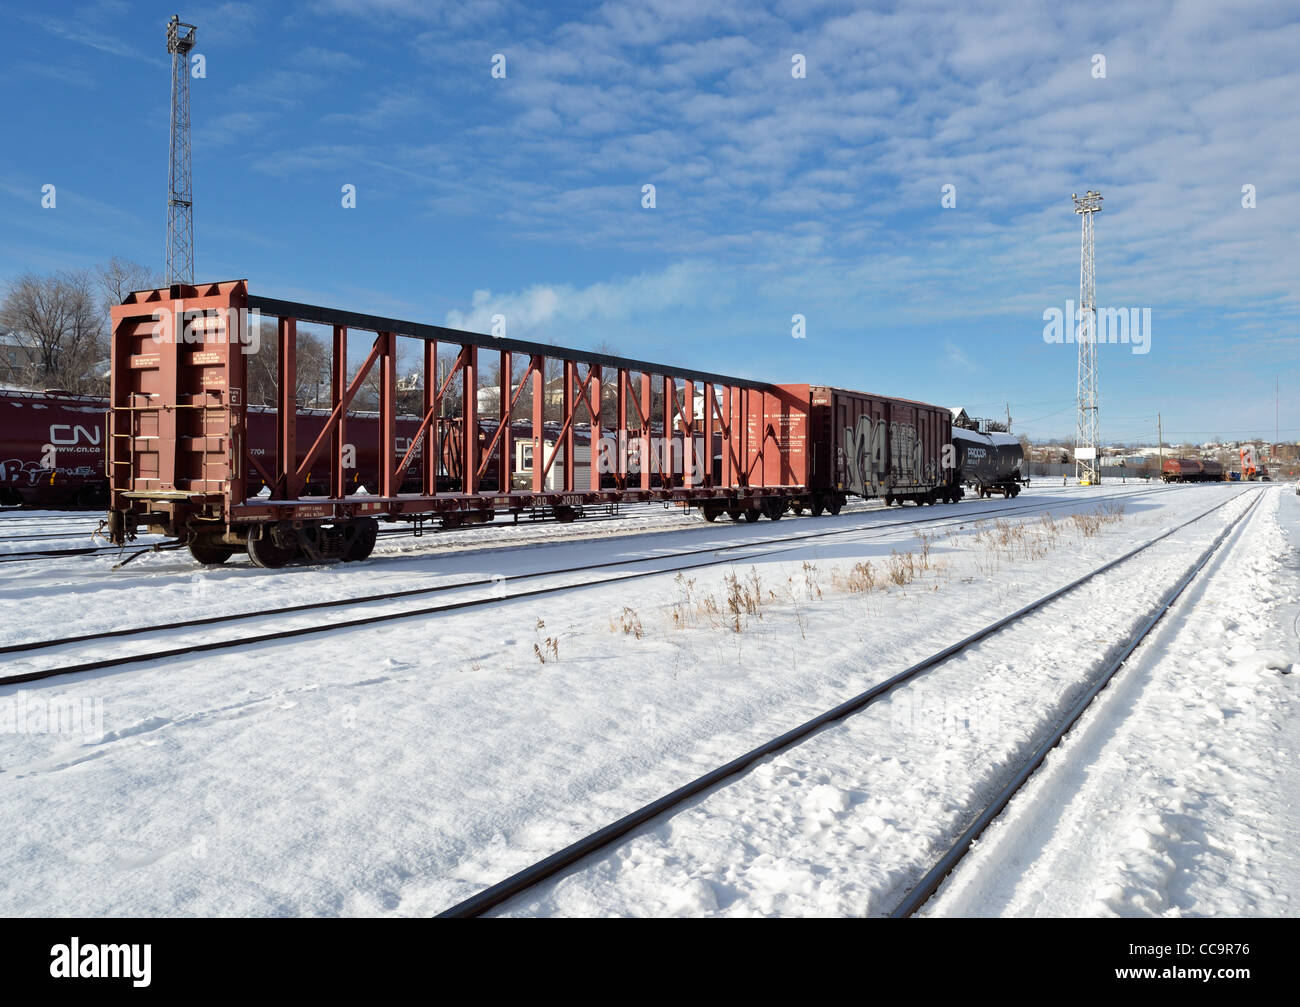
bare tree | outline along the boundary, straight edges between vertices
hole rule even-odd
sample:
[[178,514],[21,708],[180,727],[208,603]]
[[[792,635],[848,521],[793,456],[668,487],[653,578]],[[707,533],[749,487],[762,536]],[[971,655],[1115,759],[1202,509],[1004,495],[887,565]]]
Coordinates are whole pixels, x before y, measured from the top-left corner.
[[132,261],[113,256],[108,263],[97,268],[97,278],[104,297],[105,313],[107,318],[109,308],[121,304],[130,292],[157,289],[163,283],[161,275],[148,267]]
[[[295,340],[295,400],[301,409],[319,404],[327,408],[330,402],[330,389],[332,348],[321,338],[311,332],[299,331]],[[247,357],[248,403],[275,407],[278,402],[278,330],[275,322],[265,319],[261,322],[259,350]]]
[[25,347],[31,360],[31,380],[33,384],[87,393],[105,391],[105,381],[95,366],[107,356],[104,320],[95,294],[93,276],[85,270],[46,276],[26,274],[11,282],[0,302],[0,328],[11,330]]

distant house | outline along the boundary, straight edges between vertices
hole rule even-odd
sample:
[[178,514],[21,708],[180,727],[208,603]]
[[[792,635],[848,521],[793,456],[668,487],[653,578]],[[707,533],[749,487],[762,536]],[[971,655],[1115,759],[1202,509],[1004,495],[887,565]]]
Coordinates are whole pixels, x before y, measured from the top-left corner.
[[87,380],[104,381],[108,381],[111,377],[111,358],[104,358],[95,362],[84,376]]
[[37,359],[34,351],[21,340],[16,332],[0,333],[0,383],[11,384],[27,384],[31,382],[35,373]]

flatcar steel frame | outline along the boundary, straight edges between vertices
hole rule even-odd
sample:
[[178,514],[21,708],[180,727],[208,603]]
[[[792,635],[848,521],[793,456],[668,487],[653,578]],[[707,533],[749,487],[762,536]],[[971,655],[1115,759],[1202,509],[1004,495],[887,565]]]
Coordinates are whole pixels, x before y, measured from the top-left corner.
[[[549,506],[561,515],[591,503],[661,500],[704,505],[710,514],[769,506],[807,493],[807,486],[764,483],[765,455],[780,451],[776,431],[753,420],[780,412],[784,394],[770,383],[604,354],[311,305],[249,294],[246,279],[137,291],[112,310],[112,358],[107,465],[110,488],[110,535],[119,543],[131,537],[140,523],[175,536],[196,525],[223,526],[227,542],[238,541],[240,529],[266,522],[326,522],[367,516],[406,517],[473,513],[485,520],[498,511]],[[247,453],[247,345],[251,343],[250,319],[277,319],[277,437],[273,467]],[[297,463],[296,339],[299,322],[332,329],[331,410],[323,428]],[[346,494],[345,456],[347,412],[369,374],[378,369],[379,484],[372,495]],[[397,337],[423,340],[423,415],[406,451],[397,453]],[[455,377],[460,376],[464,431],[458,490],[438,492],[437,422]],[[511,417],[531,380],[533,461],[531,487],[516,489],[506,475],[513,471]],[[477,435],[480,354],[499,354],[497,429],[482,452]],[[546,452],[547,363],[557,361],[561,367],[560,434]],[[614,468],[603,474],[598,457],[606,387],[615,399]],[[590,485],[576,485],[574,435],[583,414],[591,429]],[[358,329],[375,335],[357,374],[348,379],[348,339]],[[328,496],[303,496],[308,472],[323,458],[329,462]],[[694,452],[698,437],[706,447],[706,463],[697,472],[687,459],[673,457],[677,437]],[[248,498],[247,480],[250,464],[273,490],[269,499]],[[497,490],[482,491],[480,481],[495,450],[502,461]],[[421,493],[397,491],[420,453]],[[454,366],[439,381],[438,348],[449,344],[458,350]],[[629,477],[627,445],[640,447],[640,475]],[[546,478],[562,453],[560,487],[546,489]],[[721,447],[720,473],[715,476],[711,457],[716,430]],[[661,416],[652,417],[655,379],[661,381]],[[511,367],[520,355],[528,364],[516,384]],[[695,386],[702,386],[703,409],[695,407]],[[651,449],[656,425],[664,451]],[[612,475],[613,487],[602,485],[602,475]]]

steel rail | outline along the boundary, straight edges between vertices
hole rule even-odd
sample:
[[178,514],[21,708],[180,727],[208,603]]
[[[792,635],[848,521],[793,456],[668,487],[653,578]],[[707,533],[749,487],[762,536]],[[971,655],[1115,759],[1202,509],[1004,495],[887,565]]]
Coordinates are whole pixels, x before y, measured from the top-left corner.
[[0,677],[0,687],[79,673],[264,643],[280,642],[288,639],[464,609],[511,602],[525,598],[645,578],[679,570],[687,570],[716,565],[720,562],[743,561],[752,557],[742,556],[723,561],[713,560],[661,570],[639,571],[599,580],[537,588],[498,598],[471,599],[393,613],[386,613],[329,624],[286,629],[227,640],[196,644],[160,651],[110,658],[69,666],[22,673]]
[[1130,637],[1095,682],[1066,714],[1045,740],[1035,749],[1012,778],[891,913],[891,919],[913,916],[932,896],[945,879],[969,851],[972,845],[1038,769],[1051,751],[1058,746],[1094,700],[1119,672],[1133,653],[1169,612],[1173,605],[1209,562],[1225,540],[1254,510],[1261,498],[1258,494],[1250,506],[1227,526],[1195,561],[1184,576],[1167,592],[1137,633]]
[[94,546],[75,549],[36,550],[11,553],[0,553],[0,563],[16,562],[28,560],[56,558],[63,556],[89,555],[120,548],[115,546]]
[[[114,550],[125,551],[129,546],[104,545],[72,549],[37,550],[8,553],[0,552],[0,563],[7,563],[82,555],[94,555]],[[424,533],[430,535],[450,534],[467,531],[494,524],[500,527],[514,526],[510,523],[485,522],[481,524],[466,524],[451,528],[436,528]],[[1156,487],[1137,490],[1108,496],[1105,500],[1129,497],[1157,491]],[[406,529],[381,529],[379,534],[386,537],[408,534],[416,538],[413,532]],[[594,515],[580,520],[585,523],[614,519],[608,516]],[[165,543],[145,543],[144,552],[155,551],[152,546]],[[1014,507],[1000,512],[1015,513]],[[59,536],[34,536],[40,538],[50,538]],[[18,537],[12,537],[9,541],[16,541]],[[1075,505],[1072,500],[1067,506]],[[1,535],[0,542],[6,541]],[[1035,505],[1017,505],[1021,507]]]
[[[750,547],[783,543],[779,540],[693,550],[692,554],[711,552],[716,556],[703,562],[637,572],[596,580],[550,586],[504,596],[453,602],[411,610],[381,614],[322,625],[315,625],[174,648],[7,675],[0,678],[0,686],[12,685],[81,673],[282,640],[464,609],[512,602],[519,599],[576,590],[682,571],[770,557],[774,552],[758,552],[748,555],[717,558],[717,553]],[[414,593],[425,593],[501,582],[490,580],[410,590]],[[609,562],[609,566],[681,558],[671,554]],[[215,621],[260,617],[271,613],[252,613],[210,618]],[[859,533],[865,529],[856,528],[796,537],[797,540],[831,534]],[[310,603],[315,607],[339,606],[359,603],[351,599],[341,599],[326,603]],[[934,518],[899,522],[889,527],[942,520],[956,521],[962,518]],[[508,575],[501,580],[554,575],[556,571],[543,571],[535,574]],[[568,571],[588,571],[599,566],[588,564]],[[91,639],[102,638],[109,634],[90,634]],[[775,552],[791,551],[797,544]],[[170,628],[190,628],[184,624],[179,624]],[[127,636],[129,631],[110,631]]]
[[[0,552],[0,562],[26,559],[55,558],[62,556],[92,554],[129,548],[115,545],[103,545],[72,549],[37,550],[9,553]],[[0,543],[8,542],[79,538],[90,538],[92,533],[57,531],[48,534],[0,535]],[[497,522],[485,522],[481,524],[466,524],[448,528],[434,528],[422,533],[432,535],[444,534],[467,531]],[[412,529],[400,528],[396,529],[380,529],[378,534],[387,537],[406,535],[416,538]],[[604,514],[581,519],[586,522],[612,519]]]
[[[156,632],[168,632],[237,621],[293,614],[309,611],[392,601],[464,588],[479,587],[527,579],[624,566],[633,564],[793,543],[833,536],[879,532],[886,533],[891,529],[919,524],[940,524],[946,522],[964,522],[990,515],[1006,515],[1049,506],[1039,502],[979,511],[975,514],[954,515],[943,513],[898,521],[858,524],[851,527],[750,540],[729,545],[714,545],[693,549],[531,572],[511,574],[433,586],[307,603],[253,612],[235,613],[174,622],[109,630],[102,632],[0,646],[0,655],[30,652],[54,647]],[[1095,501],[1070,502],[1069,506],[1093,505]],[[708,565],[736,561],[733,556]],[[639,531],[625,537],[632,538],[647,534]],[[1109,499],[1139,494],[1122,494]]]
[[43,534],[35,533],[16,535],[0,535],[0,542],[8,542],[42,540],[81,538],[89,538],[93,532],[87,531],[55,531]]
[[467,918],[480,916],[504,902],[552,878],[579,861],[614,844],[635,829],[681,806],[684,802],[744,772],[759,761],[793,747],[825,727],[855,714],[906,682],[1101,575],[1135,557],[1188,526],[1199,521],[1240,497],[1239,493],[1192,518],[1169,529],[1154,538],[952,644],[844,702],[690,782],[438,914],[448,918]]

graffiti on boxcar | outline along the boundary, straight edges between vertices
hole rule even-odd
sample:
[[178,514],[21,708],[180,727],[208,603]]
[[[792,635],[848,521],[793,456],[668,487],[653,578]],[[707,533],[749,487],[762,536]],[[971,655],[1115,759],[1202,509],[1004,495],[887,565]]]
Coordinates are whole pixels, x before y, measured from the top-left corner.
[[877,423],[867,414],[859,417],[855,427],[845,428],[844,435],[845,466],[847,470],[847,490],[864,496],[879,492],[881,478],[885,470],[885,423]]
[[43,466],[40,462],[15,458],[0,461],[0,484],[11,484],[29,487],[36,486],[42,478],[48,478],[52,476],[71,477],[86,477],[98,474],[96,468],[89,466],[57,467],[53,466]]
[[923,465],[922,445],[914,425],[894,422],[890,428],[891,456],[893,460],[893,474],[896,480],[907,483],[914,483],[921,481]]
[[867,415],[861,415],[854,427],[844,429],[844,447],[847,482],[845,490],[862,495],[878,495],[883,488],[900,484],[913,484],[924,480],[937,481],[934,459],[925,460],[923,445],[913,424],[893,422],[887,426],[883,420],[878,421]]

